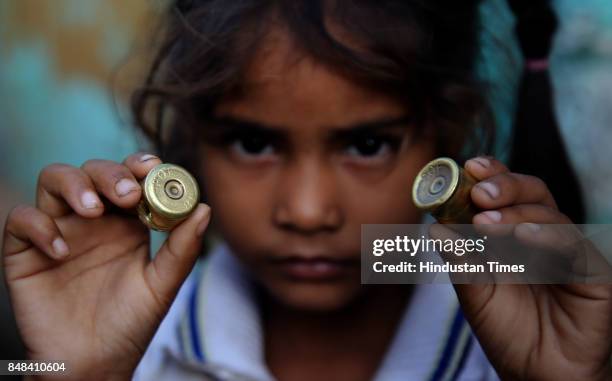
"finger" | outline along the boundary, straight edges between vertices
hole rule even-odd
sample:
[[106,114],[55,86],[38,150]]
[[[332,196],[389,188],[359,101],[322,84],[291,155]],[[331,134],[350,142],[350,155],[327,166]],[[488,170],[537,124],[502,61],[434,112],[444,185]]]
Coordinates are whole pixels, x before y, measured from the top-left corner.
[[89,219],[85,220],[74,214],[65,216],[55,219],[56,224],[62,233],[65,240],[70,246],[71,259],[106,245],[116,243],[114,240],[109,241],[109,237],[121,237],[122,246],[125,248],[133,248],[144,242],[148,242],[149,234],[149,230],[139,219],[119,213],[108,213],[103,218]]
[[466,161],[464,165],[465,170],[473,177],[477,180],[481,181],[493,176],[500,174],[509,172],[509,170],[503,163],[491,156],[480,156]]
[[138,180],[142,179],[156,166],[162,163],[161,159],[154,155],[147,153],[140,152],[128,156],[123,163],[133,174]]
[[558,272],[566,277],[573,276],[575,282],[585,283],[608,283],[612,281],[612,265],[590,240],[573,224],[560,225],[524,223],[516,226],[514,233],[515,237],[521,242],[532,247],[541,249],[547,253],[554,253],[558,258],[567,260],[571,265],[569,269],[557,263],[547,263],[548,267],[555,271],[555,266],[559,268]]
[[562,226],[538,224],[529,222],[516,225],[515,230],[515,236],[522,242],[526,244],[544,249],[548,249],[562,251],[581,239],[581,233],[572,225],[568,225],[568,229]]
[[145,275],[157,299],[163,303],[170,303],[181,285],[191,270],[199,254],[203,234],[208,225],[210,218],[210,208],[204,204],[200,204],[188,219],[184,221],[173,230],[158,252],[155,257],[147,267]]
[[[498,296],[498,300],[510,300],[513,295],[510,288],[503,284],[497,283],[516,283],[512,274],[499,274],[491,272],[479,273],[458,273],[453,272],[448,275],[452,282],[463,310],[469,321],[479,317],[478,315],[482,313],[492,299],[494,295]],[[451,231],[442,229],[442,226],[438,224],[433,224],[429,234],[434,238],[456,240],[462,237],[455,234]],[[469,257],[469,264],[481,264],[487,267],[485,262],[490,260],[490,253],[487,246],[487,251],[481,256],[473,256]],[[445,258],[450,262],[460,263],[463,259],[451,255]],[[500,297],[500,293],[506,295]],[[474,320],[470,322],[474,325]]]
[[61,233],[53,219],[49,216],[41,211],[31,206],[22,205],[14,208],[10,213],[6,223],[3,247],[3,253],[5,257],[16,255],[24,251],[33,246],[35,246],[52,259],[63,259],[69,256],[70,252],[69,248]]
[[94,185],[89,177],[80,169],[64,164],[53,164],[44,168],[39,175],[36,194],[36,206],[44,213],[52,217],[57,217],[62,216],[73,211],[82,216],[91,218],[96,217],[102,214],[104,209],[103,204],[95,191]]
[[548,242],[553,243],[557,246],[545,248],[521,237],[527,227],[548,226],[554,229],[557,226],[573,226],[568,218],[555,209],[538,204],[523,204],[510,207],[482,212],[475,216],[473,220],[475,229],[478,233],[489,237],[488,245],[489,249],[488,257],[502,264],[509,265],[524,265],[525,273],[518,277],[517,281],[530,281],[557,282],[567,278],[568,272],[564,267],[569,258],[561,249],[566,236],[560,237]]
[[[570,224],[562,225],[550,225],[520,224],[514,232],[519,240],[546,250],[552,250],[562,258],[569,260],[569,266],[564,266],[560,272],[563,278],[559,277],[565,281],[563,287],[574,296],[578,296],[594,300],[609,299],[612,280],[612,261],[598,250],[597,246],[574,225]],[[562,267],[557,264],[557,268]]]
[[476,184],[471,191],[471,199],[478,208],[488,210],[501,208],[519,204],[541,204],[552,208],[557,209],[556,203],[546,184],[540,179],[536,177],[527,175],[512,173],[502,173],[488,178]]
[[112,161],[104,160],[90,160],[83,164],[82,169],[93,181],[97,190],[103,194],[110,202],[122,208],[134,208],[139,201],[141,196],[141,188],[132,172],[124,165]]
[[476,231],[482,234],[497,235],[507,235],[512,233],[515,225],[522,223],[528,222],[540,224],[571,224],[569,218],[557,210],[540,204],[520,204],[514,206],[480,212],[473,217],[473,223]]

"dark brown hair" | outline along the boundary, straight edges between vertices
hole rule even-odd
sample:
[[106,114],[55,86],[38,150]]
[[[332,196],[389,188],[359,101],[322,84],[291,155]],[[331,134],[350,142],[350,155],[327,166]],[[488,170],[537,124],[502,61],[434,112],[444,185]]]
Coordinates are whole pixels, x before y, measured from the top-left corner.
[[[298,47],[318,60],[355,80],[386,92],[406,102],[417,124],[427,131],[434,131],[438,142],[438,153],[462,159],[469,155],[488,151],[492,145],[494,127],[488,105],[476,76],[476,66],[480,50],[479,40],[480,26],[477,0],[381,0],[377,1],[273,0],[177,0],[164,19],[165,30],[163,40],[144,86],[133,94],[133,112],[138,126],[152,139],[162,158],[195,169],[194,143],[198,129],[206,128],[204,116],[210,113],[220,98],[240,88],[242,76],[273,20],[282,22]],[[358,49],[336,39],[328,27],[331,23],[360,44]]]

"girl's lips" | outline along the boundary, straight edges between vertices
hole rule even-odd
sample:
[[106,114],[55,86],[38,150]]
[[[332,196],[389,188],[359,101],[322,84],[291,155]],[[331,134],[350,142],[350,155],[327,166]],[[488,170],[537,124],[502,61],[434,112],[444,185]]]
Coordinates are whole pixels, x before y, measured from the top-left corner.
[[350,272],[359,268],[359,262],[352,260],[336,260],[322,257],[316,258],[309,258],[291,257],[274,262],[280,269],[291,278],[304,281],[330,281],[345,276]]

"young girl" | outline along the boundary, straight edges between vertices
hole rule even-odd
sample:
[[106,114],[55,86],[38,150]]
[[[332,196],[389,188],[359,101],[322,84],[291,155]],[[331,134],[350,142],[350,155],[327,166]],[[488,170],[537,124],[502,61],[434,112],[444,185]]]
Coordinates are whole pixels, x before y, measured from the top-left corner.
[[[446,285],[414,286],[360,284],[360,225],[419,223],[423,218],[410,201],[411,186],[419,168],[439,154],[459,158],[485,150],[490,130],[486,107],[474,77],[478,48],[478,1],[333,1],[197,0],[176,2],[169,18],[167,36],[144,89],[135,96],[135,111],[141,126],[155,138],[161,155],[133,154],[120,163],[92,159],[79,168],[58,164],[47,166],[40,174],[36,206],[17,206],[7,220],[3,251],[5,272],[18,325],[31,359],[66,361],[70,373],[61,379],[220,380],[479,380],[507,379],[552,380],[611,380],[612,294],[610,286]],[[495,158],[480,156],[467,161],[464,168],[479,181],[471,194],[474,203],[485,211],[474,217],[474,224],[568,223],[542,180],[511,172]],[[149,258],[149,232],[132,213],[142,193],[138,182],[162,159],[185,166],[200,178],[205,203],[171,232],[154,259]],[[198,262],[202,239],[213,210],[212,231],[221,239],[206,258]]]

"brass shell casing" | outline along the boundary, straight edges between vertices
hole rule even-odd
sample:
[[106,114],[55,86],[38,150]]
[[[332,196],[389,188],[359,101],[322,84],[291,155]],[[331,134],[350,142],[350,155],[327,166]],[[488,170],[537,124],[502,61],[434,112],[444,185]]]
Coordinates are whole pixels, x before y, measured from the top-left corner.
[[455,161],[449,158],[442,157],[432,161],[423,167],[417,176],[413,185],[412,196],[414,204],[420,209],[431,213],[440,223],[453,224],[472,224],[472,218],[478,211],[471,201],[470,190],[476,184],[476,180],[459,167]]
[[168,231],[188,217],[198,204],[200,196],[197,183],[193,176],[182,167],[171,164],[160,164],[151,170],[141,184],[143,190],[143,194],[137,209],[140,220],[151,229],[159,231]]

